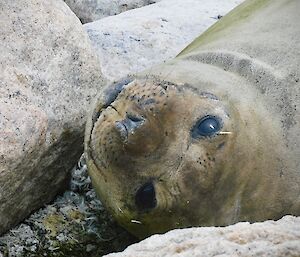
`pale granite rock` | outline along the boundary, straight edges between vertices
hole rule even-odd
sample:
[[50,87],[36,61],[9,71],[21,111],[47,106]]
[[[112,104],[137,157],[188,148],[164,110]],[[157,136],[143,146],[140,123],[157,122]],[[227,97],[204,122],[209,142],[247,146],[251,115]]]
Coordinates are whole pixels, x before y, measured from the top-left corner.
[[174,57],[197,36],[198,36],[222,16],[239,4],[242,0],[179,0],[163,0],[163,1],[141,8],[128,11],[118,15],[109,17],[90,23],[84,25],[101,60],[101,66],[103,74],[113,81],[125,76],[130,73],[135,73]]
[[208,257],[212,256],[229,257],[244,257],[248,256],[265,257],[300,257],[300,217],[286,216],[278,221],[268,221],[260,223],[249,224],[248,222],[239,223],[228,227],[210,227],[182,229],[174,230],[162,235],[155,235],[136,244],[129,246],[124,252],[105,255],[108,257],[157,257],[161,256],[168,257],[172,256],[185,257]]
[[94,21],[101,19],[105,17],[115,15],[124,12],[128,10],[142,7],[162,0],[64,0],[78,17],[79,17],[82,23],[86,23]]
[[0,234],[23,219],[33,211],[51,200],[60,191],[64,189],[67,177],[82,152],[82,145],[86,111],[97,91],[104,83],[100,69],[98,59],[91,47],[90,42],[79,20],[64,2],[60,0],[1,0],[0,5],[0,35],[0,137]]

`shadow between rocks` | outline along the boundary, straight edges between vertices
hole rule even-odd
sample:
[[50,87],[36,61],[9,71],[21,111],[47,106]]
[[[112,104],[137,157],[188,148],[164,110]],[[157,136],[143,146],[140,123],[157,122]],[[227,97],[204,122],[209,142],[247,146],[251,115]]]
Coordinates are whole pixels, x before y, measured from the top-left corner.
[[122,251],[130,244],[137,242],[137,239],[130,234],[116,223],[105,209],[97,198],[96,194],[92,187],[90,178],[87,173],[86,164],[82,156],[77,165],[72,171],[72,177],[70,183],[69,189],[61,195],[57,197],[55,201],[34,213],[27,219],[4,235],[0,239],[0,256],[7,257],[33,257],[42,256],[73,257],[99,257],[112,252]]

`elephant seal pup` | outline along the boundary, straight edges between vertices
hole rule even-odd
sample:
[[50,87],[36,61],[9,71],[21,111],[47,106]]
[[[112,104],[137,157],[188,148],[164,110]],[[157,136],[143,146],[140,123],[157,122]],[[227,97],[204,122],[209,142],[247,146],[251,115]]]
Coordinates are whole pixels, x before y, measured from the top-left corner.
[[94,109],[87,122],[85,141],[85,155],[93,184],[101,200],[121,225],[140,238],[172,229],[193,226],[222,226],[241,221],[260,221],[268,219],[278,219],[286,214],[300,215],[300,114],[299,110],[300,100],[299,79],[300,63],[300,27],[298,14],[300,0],[251,0],[245,2],[223,18],[197,39],[173,60],[133,77],[110,86],[99,95]]

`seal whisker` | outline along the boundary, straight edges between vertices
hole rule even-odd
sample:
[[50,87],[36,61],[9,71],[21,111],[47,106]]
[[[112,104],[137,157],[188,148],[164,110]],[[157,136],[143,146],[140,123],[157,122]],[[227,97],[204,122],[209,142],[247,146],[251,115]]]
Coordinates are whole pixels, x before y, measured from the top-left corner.
[[217,134],[222,135],[229,135],[233,133],[234,132],[226,131],[221,131]]
[[124,212],[119,206],[118,209],[121,213],[125,213]]
[[151,73],[152,75],[152,71],[153,67],[151,67],[149,71],[149,74],[145,76],[147,77],[146,78],[144,86],[146,86],[148,80],[150,75]]
[[140,224],[142,224],[142,222],[137,220],[131,220],[131,223]]
[[167,79],[175,69],[174,67],[173,69],[172,69],[168,72],[164,78],[162,78],[162,81],[168,80]]

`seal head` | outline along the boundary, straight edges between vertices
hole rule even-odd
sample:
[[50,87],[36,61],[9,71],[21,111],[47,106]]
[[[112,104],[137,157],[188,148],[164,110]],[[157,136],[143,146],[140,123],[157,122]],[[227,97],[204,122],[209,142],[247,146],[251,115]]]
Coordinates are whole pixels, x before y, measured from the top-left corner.
[[300,177],[299,88],[299,38],[298,13],[300,1],[295,0],[247,0],[206,31],[175,58],[136,75],[132,78],[113,85],[99,95],[94,109],[87,122],[85,141],[85,153],[90,176],[93,184],[101,200],[121,225],[139,237],[162,232],[175,228],[194,226],[220,226],[242,221],[252,222],[281,218],[284,214],[300,215]]
[[97,119],[93,119],[90,125],[86,147],[90,175],[102,202],[122,225],[134,234],[141,237],[175,228],[202,225],[222,225],[235,222],[239,214],[239,203],[243,195],[238,188],[244,185],[236,174],[238,170],[242,178],[245,167],[249,170],[249,165],[239,158],[248,153],[251,159],[252,151],[248,151],[240,144],[251,140],[241,127],[245,125],[237,111],[225,101],[221,101],[218,96],[209,92],[202,91],[188,84],[182,85],[153,78],[135,79],[121,88],[112,100],[111,96],[105,97],[110,100],[101,111],[95,109],[94,113],[98,113]]

